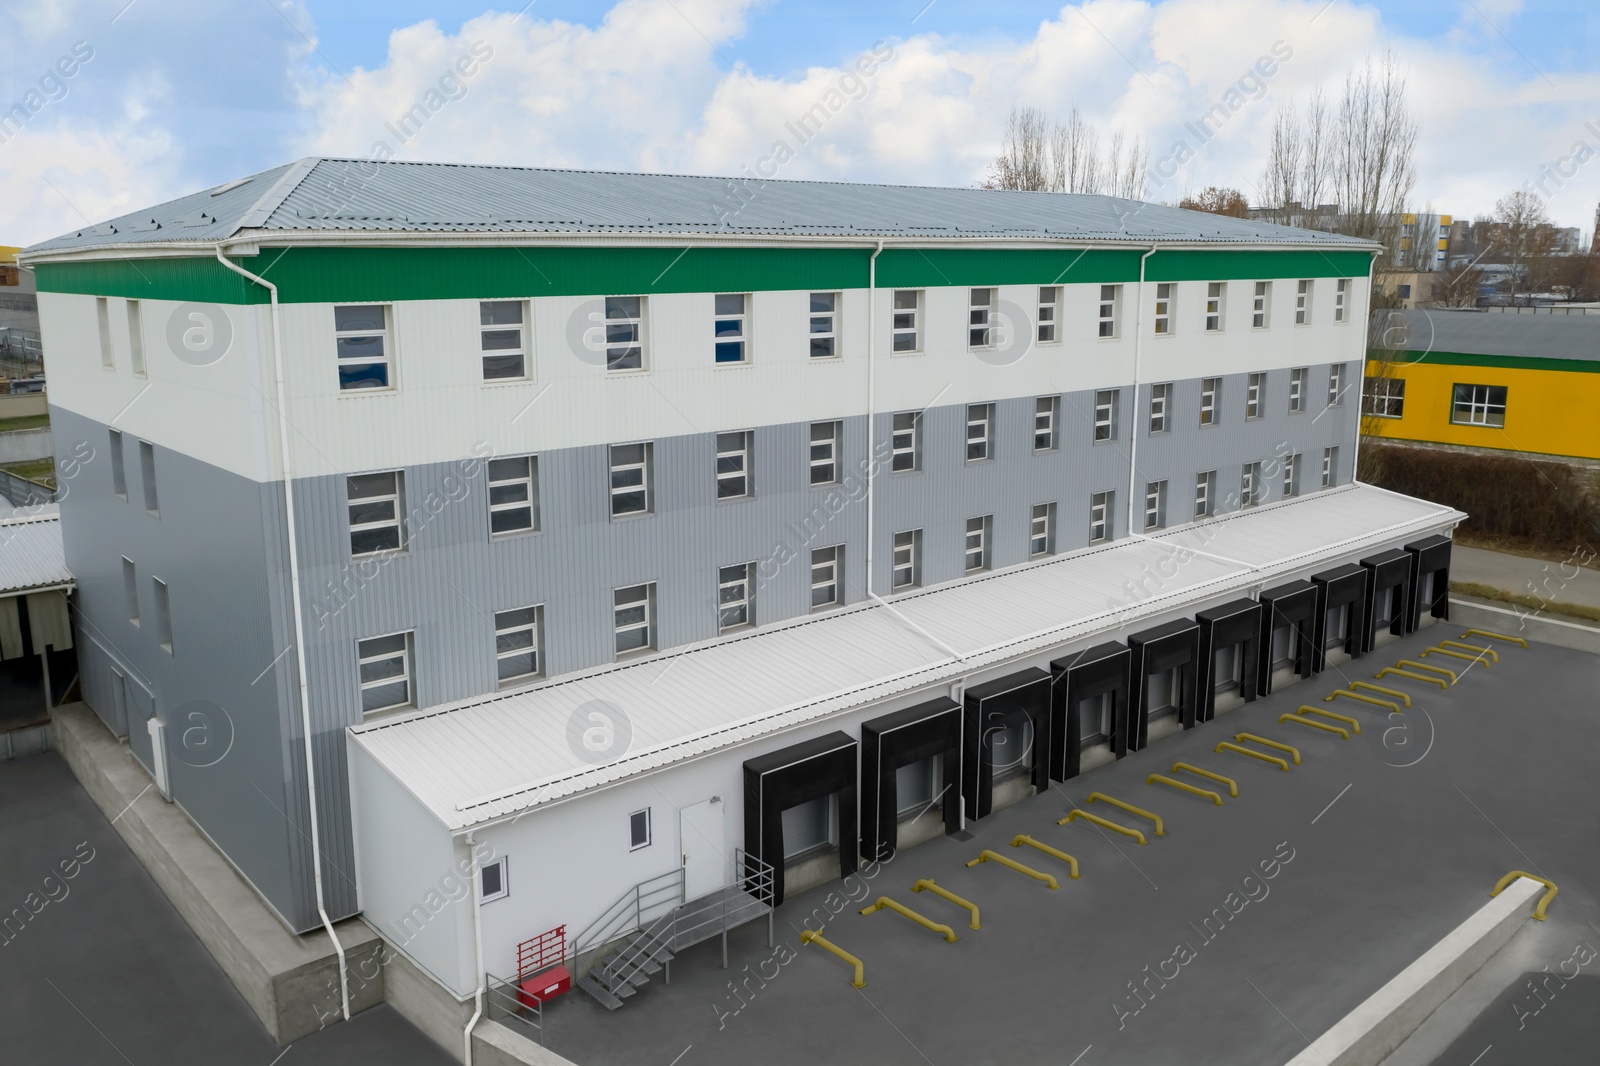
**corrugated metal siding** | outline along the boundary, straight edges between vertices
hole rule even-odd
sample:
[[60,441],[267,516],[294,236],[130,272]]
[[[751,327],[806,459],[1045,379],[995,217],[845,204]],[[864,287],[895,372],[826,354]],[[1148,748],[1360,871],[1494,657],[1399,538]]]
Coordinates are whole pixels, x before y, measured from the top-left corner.
[[46,505],[35,514],[24,513],[16,517],[0,518],[0,594],[21,592],[29,589],[73,584],[73,575],[66,565],[58,506]]
[[[1315,557],[1347,552],[1449,526],[1463,515],[1446,508],[1363,486],[1354,486],[1283,504],[1267,506],[1153,540],[1131,541],[870,607],[652,661],[613,668],[527,692],[355,728],[351,736],[451,829],[470,825],[904,690],[959,677],[1156,612],[1272,579]],[[603,701],[632,722],[632,744],[624,757],[594,767],[568,742],[568,719],[590,701]],[[1167,587],[1130,606],[1123,601],[1125,580],[1169,562],[1186,537],[1204,549],[1179,565]]]

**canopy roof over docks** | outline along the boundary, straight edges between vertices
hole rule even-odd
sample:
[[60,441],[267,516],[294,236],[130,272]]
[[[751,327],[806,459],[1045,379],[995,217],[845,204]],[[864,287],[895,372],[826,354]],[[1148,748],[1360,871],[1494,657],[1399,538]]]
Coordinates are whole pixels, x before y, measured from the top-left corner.
[[[504,695],[464,701],[350,728],[351,739],[452,831],[489,823],[550,802],[882,699],[949,682],[1144,619],[1172,613],[1200,600],[1235,596],[1338,554],[1368,553],[1373,547],[1452,528],[1464,515],[1450,508],[1358,484],[1181,527],[1158,537],[1133,537],[955,584],[900,596],[885,606],[868,604],[726,640],[598,669]],[[608,706],[632,734],[615,759],[597,764],[583,760],[567,738],[568,722],[574,712]]]
[[58,507],[46,506],[0,512],[0,583],[0,731],[42,722],[49,700],[42,685],[48,685],[46,658],[48,651],[65,652],[74,647],[66,597],[76,583],[65,562]]

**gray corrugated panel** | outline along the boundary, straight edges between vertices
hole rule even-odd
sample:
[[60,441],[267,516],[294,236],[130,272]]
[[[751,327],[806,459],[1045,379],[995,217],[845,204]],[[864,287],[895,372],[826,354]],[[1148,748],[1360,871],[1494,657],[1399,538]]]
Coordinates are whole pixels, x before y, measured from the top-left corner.
[[[1406,352],[1436,352],[1496,356],[1600,360],[1600,314],[1511,313],[1486,311],[1428,309],[1388,313],[1401,315],[1405,323],[1404,334],[1392,331],[1393,319],[1385,319],[1384,324],[1392,329],[1383,334],[1383,345]],[[1408,354],[1401,358],[1416,359]]]
[[[599,671],[503,697],[476,700],[350,729],[351,736],[451,829],[463,828],[658,766],[928,684],[942,683],[1194,601],[1229,593],[1292,570],[1313,558],[1365,550],[1371,546],[1450,526],[1464,516],[1449,508],[1365,486],[1352,486],[1211,521],[1201,533],[1181,530],[1154,540],[1132,539],[1053,561],[757,634]],[[591,706],[628,719],[633,733],[627,753],[600,766],[583,759],[568,730]],[[1166,562],[1174,574],[1161,589],[1129,604],[1124,584]],[[1170,566],[1185,537],[1202,542],[1206,552]]]
[[791,236],[1040,239],[1083,241],[1167,240],[1239,245],[1370,246],[1352,238],[1105,196],[787,180],[757,181],[714,177],[323,158],[281,192],[273,186],[287,171],[305,169],[307,160],[265,172],[224,193],[201,192],[35,245],[28,252],[69,250],[130,243],[220,239],[244,230],[313,231],[700,234]]
[[0,594],[72,584],[74,579],[66,564],[58,508],[51,506],[36,514],[0,519]]

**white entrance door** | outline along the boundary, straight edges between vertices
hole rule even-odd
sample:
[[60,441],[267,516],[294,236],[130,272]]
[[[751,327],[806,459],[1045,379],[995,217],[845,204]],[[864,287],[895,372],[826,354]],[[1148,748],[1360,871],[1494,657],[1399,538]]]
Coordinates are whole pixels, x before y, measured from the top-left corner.
[[695,899],[723,887],[727,861],[724,854],[724,805],[720,796],[682,809],[680,813],[680,835],[685,882],[685,899]]

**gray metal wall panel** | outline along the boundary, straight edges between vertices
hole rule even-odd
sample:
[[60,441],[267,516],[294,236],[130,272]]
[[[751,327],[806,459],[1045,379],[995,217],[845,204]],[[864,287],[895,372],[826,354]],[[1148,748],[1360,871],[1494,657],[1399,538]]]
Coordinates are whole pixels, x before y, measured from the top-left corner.
[[[282,524],[273,486],[251,482],[164,447],[155,449],[160,517],[145,513],[136,437],[124,436],[127,502],[112,494],[109,427],[58,408],[51,408],[52,426],[72,464],[63,461],[62,530],[68,564],[80,583],[73,616],[85,655],[85,697],[103,718],[110,717],[112,665],[143,683],[154,693],[154,712],[166,725],[169,775],[173,797],[283,917],[296,930],[317,924],[310,887],[303,786],[291,773],[293,754],[284,684],[292,684],[292,655],[272,663],[288,645],[273,585],[281,569],[271,565],[269,544]],[[171,654],[158,646],[152,576],[168,584],[173,634]],[[121,560],[125,555],[136,564],[141,624],[135,628],[126,616]],[[334,856],[348,851],[349,824],[329,823],[325,811],[324,830]],[[130,700],[127,727],[147,749],[145,717]],[[353,913],[354,889],[330,895],[330,912]],[[353,864],[328,873],[330,883],[353,879]],[[327,781],[342,793],[342,774]]]

